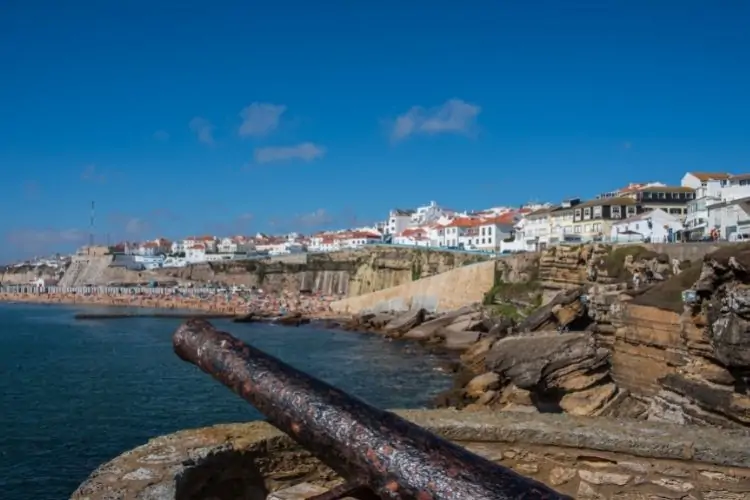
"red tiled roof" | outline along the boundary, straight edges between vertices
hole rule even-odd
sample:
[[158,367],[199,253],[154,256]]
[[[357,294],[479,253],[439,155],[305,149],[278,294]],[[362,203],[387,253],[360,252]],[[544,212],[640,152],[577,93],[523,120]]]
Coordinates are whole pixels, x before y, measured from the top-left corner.
[[481,224],[481,220],[477,219],[467,218],[456,218],[447,225],[447,227],[462,227],[466,228],[471,227],[475,227]]
[[190,247],[190,249],[195,250],[205,250],[205,245],[201,244],[197,244]]

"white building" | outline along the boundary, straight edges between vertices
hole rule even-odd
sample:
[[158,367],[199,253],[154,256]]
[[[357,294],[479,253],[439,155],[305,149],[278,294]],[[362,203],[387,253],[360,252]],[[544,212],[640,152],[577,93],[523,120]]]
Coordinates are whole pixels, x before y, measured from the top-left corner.
[[364,245],[376,243],[380,243],[382,239],[380,234],[376,232],[354,231],[346,232],[339,235],[340,245],[345,248],[358,248]]
[[217,238],[213,236],[193,236],[186,238],[183,242],[186,253],[188,249],[197,245],[203,245],[206,253],[212,253],[217,251],[218,243]]
[[412,226],[420,226],[434,222],[443,217],[452,215],[452,211],[441,208],[435,201],[431,201],[428,205],[419,207],[414,212],[411,217]]
[[502,250],[502,245],[505,240],[510,240],[514,235],[514,225],[516,222],[516,216],[512,213],[508,213],[501,215],[481,220],[478,226],[478,234],[475,239],[474,245],[477,249],[489,252],[498,252]]
[[184,241],[173,241],[171,245],[170,251],[172,254],[176,254],[185,252],[185,246]]
[[531,251],[536,251],[549,245],[552,231],[551,219],[550,215],[553,207],[546,207],[524,215],[523,238],[525,246],[524,250]]
[[412,226],[412,216],[415,212],[412,210],[395,209],[390,211],[388,220],[385,229],[385,235],[395,235]]
[[409,228],[404,230],[393,238],[393,243],[401,245],[417,246],[430,247],[431,243],[428,229],[419,227],[415,228]]
[[206,258],[207,250],[205,245],[201,243],[195,243],[185,249],[185,260],[189,263],[194,263],[205,262]]
[[217,246],[217,251],[220,253],[246,253],[253,250],[254,248],[253,242],[244,236],[235,236],[233,237],[225,237],[220,240]]
[[750,174],[734,175],[723,173],[705,173],[689,172],[682,178],[682,185],[695,189],[695,199],[688,204],[685,226],[690,232],[690,238],[694,239],[714,234],[721,239],[728,239],[732,233],[747,233],[750,229],[750,219],[748,215],[747,204],[750,199]]
[[610,238],[613,243],[640,241],[646,241],[654,243],[660,243],[674,241],[677,236],[677,233],[683,229],[683,224],[679,218],[666,212],[661,209],[656,209],[630,217],[612,224],[611,228]]

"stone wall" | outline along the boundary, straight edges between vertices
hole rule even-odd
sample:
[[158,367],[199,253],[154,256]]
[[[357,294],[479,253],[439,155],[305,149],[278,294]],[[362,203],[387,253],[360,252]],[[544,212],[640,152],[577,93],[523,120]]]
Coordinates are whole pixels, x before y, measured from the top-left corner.
[[356,314],[366,311],[378,311],[407,310],[413,307],[421,307],[435,311],[445,311],[459,308],[466,305],[482,301],[484,296],[494,285],[496,264],[494,260],[461,267],[438,275],[367,294],[333,302],[331,306],[334,311],[347,314]]
[[134,283],[154,280],[203,283],[211,281],[234,285],[255,286],[271,292],[279,290],[317,292],[329,295],[355,296],[403,284],[422,278],[436,275],[458,267],[488,259],[488,257],[475,254],[424,249],[380,246],[372,246],[361,249],[321,254],[293,255],[264,259],[229,261],[196,264],[180,268],[170,268],[151,271],[135,271],[109,265],[112,261],[111,257],[76,256],[63,281],[65,286],[91,285],[106,285],[112,282]]
[[[731,500],[747,499],[750,491],[750,436],[744,433],[708,428],[669,425],[642,421],[580,418],[561,415],[532,415],[515,412],[499,413],[413,410],[396,412],[404,417],[489,459],[542,482],[577,499],[615,499],[619,500],[662,499]],[[165,500],[169,499],[240,498],[263,500],[272,492],[303,482],[329,487],[341,482],[333,472],[295,444],[286,436],[266,423],[254,422],[183,431],[154,439],[100,467],[72,494],[74,500],[135,499]]]
[[12,267],[0,268],[0,282],[4,285],[26,285],[40,278],[47,279],[59,279],[63,271],[62,269],[45,266],[23,266],[19,267]]

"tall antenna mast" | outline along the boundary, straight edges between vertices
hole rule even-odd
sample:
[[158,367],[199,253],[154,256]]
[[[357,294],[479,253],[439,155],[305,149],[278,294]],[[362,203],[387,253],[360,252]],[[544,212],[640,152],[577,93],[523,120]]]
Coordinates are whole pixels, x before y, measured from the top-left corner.
[[94,243],[94,232],[95,210],[95,201],[91,201],[90,220],[89,247],[93,247]]

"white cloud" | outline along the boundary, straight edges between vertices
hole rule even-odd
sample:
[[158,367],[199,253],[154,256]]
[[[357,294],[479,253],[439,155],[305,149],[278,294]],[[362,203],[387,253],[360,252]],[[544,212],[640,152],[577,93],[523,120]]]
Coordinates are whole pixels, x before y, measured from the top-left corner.
[[257,163],[266,163],[278,161],[284,161],[297,159],[309,162],[325,155],[326,151],[324,147],[313,144],[315,143],[306,142],[294,146],[280,147],[269,147],[259,148],[255,150],[254,156]]
[[446,133],[467,134],[471,132],[476,124],[476,119],[482,108],[459,99],[452,99],[439,106],[427,109],[416,105],[395,119],[391,133],[391,140],[396,141],[402,140],[414,134],[433,134]]
[[307,227],[312,227],[321,226],[332,222],[333,218],[325,209],[321,208],[311,213],[302,215],[296,218],[296,222],[301,225]]
[[239,136],[262,136],[274,130],[278,127],[281,116],[287,109],[285,105],[277,105],[269,103],[256,103],[251,104],[243,109],[240,114],[243,121],[239,129]]
[[194,132],[200,142],[209,145],[213,145],[215,141],[213,135],[215,128],[208,120],[200,117],[195,117],[189,122],[189,126],[192,132]]
[[144,220],[140,218],[135,217],[128,219],[125,223],[124,228],[125,232],[131,235],[136,235],[141,233],[145,231],[148,227],[148,223]]

